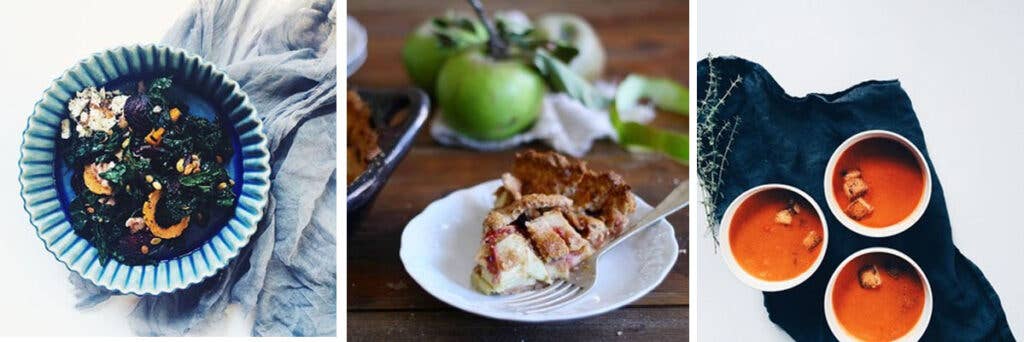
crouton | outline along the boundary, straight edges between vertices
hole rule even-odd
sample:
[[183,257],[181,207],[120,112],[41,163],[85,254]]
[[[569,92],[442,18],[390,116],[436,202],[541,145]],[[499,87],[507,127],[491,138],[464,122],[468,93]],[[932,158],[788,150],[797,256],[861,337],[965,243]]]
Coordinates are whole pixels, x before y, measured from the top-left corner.
[[785,209],[778,212],[775,217],[775,222],[780,224],[787,225],[791,224],[793,219],[791,211],[789,209]]
[[822,240],[822,236],[817,233],[818,232],[813,230],[808,232],[808,233],[805,237],[802,242],[804,247],[808,249],[808,250],[812,250],[820,244]]
[[845,211],[848,216],[855,220],[861,220],[869,215],[873,212],[873,208],[863,197],[858,198],[852,202],[846,207]]
[[874,289],[880,287],[882,284],[882,279],[876,266],[872,265],[866,265],[859,270],[859,278],[861,287],[868,289]]
[[867,183],[860,177],[844,177],[843,189],[848,198],[852,199],[860,197],[866,194],[869,190]]
[[850,169],[852,170],[848,170],[843,173],[843,180],[847,180],[855,178],[861,178],[861,173],[859,170],[855,169]]

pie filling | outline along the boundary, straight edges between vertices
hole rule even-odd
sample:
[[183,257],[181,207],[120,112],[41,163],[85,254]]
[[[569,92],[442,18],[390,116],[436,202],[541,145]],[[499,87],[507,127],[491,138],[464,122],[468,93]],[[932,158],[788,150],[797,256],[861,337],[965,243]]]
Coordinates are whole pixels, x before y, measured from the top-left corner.
[[493,210],[485,217],[482,245],[476,257],[476,264],[471,277],[474,288],[486,294],[509,294],[542,287],[559,279],[565,279],[581,263],[622,233],[636,205],[629,187],[620,176],[612,172],[598,172],[588,169],[584,162],[571,160],[554,152],[527,151],[517,154],[512,172],[502,175],[502,185],[495,193],[496,200]]

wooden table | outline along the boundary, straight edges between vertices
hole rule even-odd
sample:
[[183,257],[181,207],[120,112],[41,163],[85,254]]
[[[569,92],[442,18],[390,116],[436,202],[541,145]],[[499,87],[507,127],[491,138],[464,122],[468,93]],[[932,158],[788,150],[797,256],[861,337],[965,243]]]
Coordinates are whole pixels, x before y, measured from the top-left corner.
[[[451,339],[544,340],[612,339],[684,341],[688,339],[688,213],[682,212],[670,216],[682,253],[666,280],[652,292],[630,305],[600,316],[568,322],[529,324],[491,320],[460,311],[439,301],[420,288],[405,272],[398,255],[400,237],[405,224],[430,203],[453,191],[496,178],[510,168],[515,151],[486,153],[440,146],[431,139],[425,126],[411,150],[361,221],[351,222],[347,228],[348,269],[347,280],[348,339],[355,341],[378,341],[402,339]],[[488,1],[484,2],[489,10],[519,8],[531,16],[550,11],[572,12],[583,16],[594,25],[607,50],[608,60],[605,79],[620,80],[630,73],[669,77],[685,84],[688,78],[688,2],[682,1],[645,0],[637,1]],[[406,86],[411,84],[402,67],[399,51],[407,34],[421,22],[450,8],[470,10],[464,1],[399,1],[360,0],[348,2],[348,12],[367,28],[369,39],[367,63],[349,80],[349,86],[372,87]],[[623,175],[638,195],[650,202],[658,202],[677,184],[688,180],[688,168],[660,155],[629,153],[610,141],[599,141],[584,158],[593,168],[614,170]],[[659,114],[656,125],[686,132],[688,127],[686,117]],[[541,144],[522,147],[545,149]]]

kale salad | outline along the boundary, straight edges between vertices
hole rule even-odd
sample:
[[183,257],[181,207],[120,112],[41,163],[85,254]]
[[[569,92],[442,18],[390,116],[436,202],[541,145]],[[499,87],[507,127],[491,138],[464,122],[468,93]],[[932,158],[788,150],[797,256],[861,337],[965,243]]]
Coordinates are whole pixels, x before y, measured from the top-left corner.
[[105,264],[112,258],[128,265],[152,264],[162,259],[173,258],[198,246],[193,240],[209,238],[210,233],[206,227],[213,217],[223,217],[234,209],[236,197],[232,190],[234,183],[225,167],[233,152],[231,140],[216,119],[212,121],[190,114],[186,105],[169,97],[173,83],[171,78],[161,77],[146,81],[128,82],[122,87],[111,89],[90,87],[79,92],[68,103],[69,117],[61,122],[59,150],[71,174],[71,186],[77,196],[67,205],[74,231],[98,249],[100,261]]

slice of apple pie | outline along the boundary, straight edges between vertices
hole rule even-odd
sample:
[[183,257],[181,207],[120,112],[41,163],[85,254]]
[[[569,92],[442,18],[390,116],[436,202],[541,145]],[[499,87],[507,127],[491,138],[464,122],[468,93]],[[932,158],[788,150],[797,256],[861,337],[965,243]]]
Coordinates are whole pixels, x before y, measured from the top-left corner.
[[572,160],[553,152],[537,152],[532,150],[517,154],[512,171],[501,176],[502,186],[497,190],[494,208],[485,218],[482,245],[476,257],[476,264],[471,277],[474,288],[486,294],[509,294],[546,286],[555,280],[567,278],[575,267],[622,233],[636,207],[630,188],[615,172],[597,172],[589,169],[585,162]]

